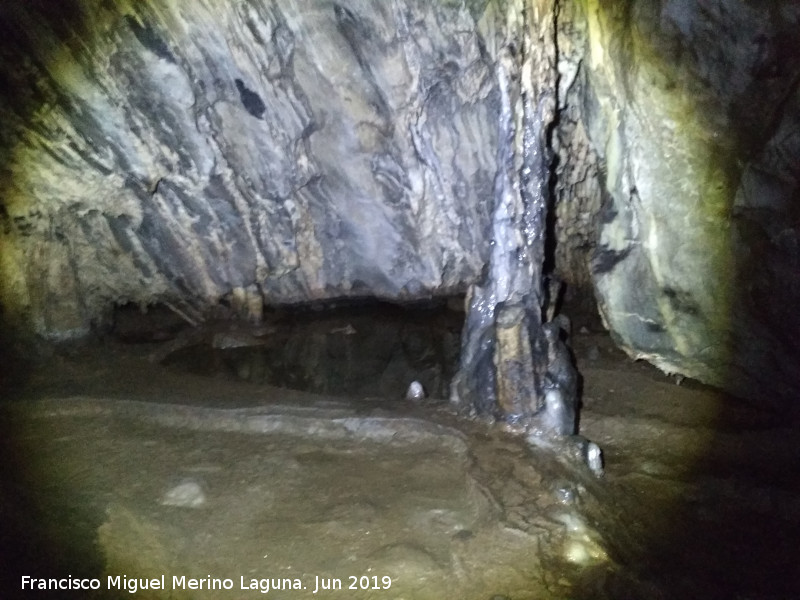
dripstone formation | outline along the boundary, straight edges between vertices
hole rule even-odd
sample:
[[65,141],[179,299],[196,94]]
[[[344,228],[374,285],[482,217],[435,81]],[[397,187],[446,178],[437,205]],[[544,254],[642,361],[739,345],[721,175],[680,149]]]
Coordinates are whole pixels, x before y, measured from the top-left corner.
[[473,412],[491,414],[516,425],[548,435],[561,436],[575,434],[575,414],[577,403],[576,377],[567,349],[561,341],[558,327],[551,323],[542,327],[545,299],[542,287],[552,157],[547,133],[555,118],[557,84],[554,3],[539,2],[520,7],[515,20],[509,20],[505,36],[494,45],[498,50],[495,61],[500,98],[498,173],[495,181],[490,239],[491,251],[483,277],[469,289],[460,370],[453,384],[454,401]]

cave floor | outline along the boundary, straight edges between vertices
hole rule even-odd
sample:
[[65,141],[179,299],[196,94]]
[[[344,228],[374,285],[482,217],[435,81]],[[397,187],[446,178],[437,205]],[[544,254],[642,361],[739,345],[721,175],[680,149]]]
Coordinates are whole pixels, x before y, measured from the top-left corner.
[[[581,433],[603,447],[606,473],[598,479],[579,463],[530,446],[490,424],[457,419],[443,400],[412,404],[399,400],[324,396],[178,371],[151,362],[152,346],[111,343],[59,353],[42,362],[2,405],[4,476],[1,494],[4,598],[41,597],[21,588],[21,576],[99,578],[98,598],[129,597],[140,579],[163,579],[166,590],[137,589],[136,598],[257,598],[267,592],[276,598],[496,599],[599,598],[794,598],[800,591],[796,546],[800,529],[800,454],[796,449],[796,426],[768,411],[691,382],[680,384],[621,354],[604,333],[575,334],[573,344],[583,383]],[[60,591],[58,597],[88,597],[86,592]],[[230,585],[230,590],[190,589],[197,586]]]

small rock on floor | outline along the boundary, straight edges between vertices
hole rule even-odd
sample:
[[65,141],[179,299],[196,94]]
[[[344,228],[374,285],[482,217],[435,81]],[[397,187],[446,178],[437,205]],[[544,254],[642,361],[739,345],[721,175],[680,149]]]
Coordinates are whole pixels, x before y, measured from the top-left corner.
[[173,506],[191,508],[197,508],[205,504],[206,500],[206,496],[200,484],[192,480],[187,480],[177,485],[166,492],[162,498],[161,504],[167,506]]

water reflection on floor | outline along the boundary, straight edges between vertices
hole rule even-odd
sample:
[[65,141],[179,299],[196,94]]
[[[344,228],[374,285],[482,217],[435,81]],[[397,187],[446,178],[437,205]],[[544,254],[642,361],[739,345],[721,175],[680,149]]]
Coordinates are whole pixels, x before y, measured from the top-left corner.
[[165,364],[184,369],[194,374],[213,375],[322,394],[402,398],[413,380],[420,381],[430,397],[441,398],[448,397],[448,386],[457,366],[463,315],[444,307],[405,309],[389,305],[371,305],[323,313],[304,311],[273,320],[264,334],[248,340],[218,333],[190,346],[178,350],[165,359]]

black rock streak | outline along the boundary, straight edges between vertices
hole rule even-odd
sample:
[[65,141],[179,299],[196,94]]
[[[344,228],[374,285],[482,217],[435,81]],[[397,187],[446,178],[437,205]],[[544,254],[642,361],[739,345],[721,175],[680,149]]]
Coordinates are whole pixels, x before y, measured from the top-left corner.
[[371,63],[371,51],[369,47],[373,42],[373,36],[368,26],[360,21],[350,10],[335,3],[334,10],[338,29],[348,44],[370,88],[370,104],[381,120],[381,128],[386,136],[390,135],[392,130],[392,113],[380,87],[376,82]]
[[259,95],[246,87],[241,79],[237,78],[235,80],[235,84],[240,95],[241,102],[250,115],[261,120],[266,110],[266,106]]
[[176,60],[165,41],[159,37],[153,28],[146,23],[141,26],[134,16],[130,15],[125,15],[125,21],[139,42],[146,48],[161,58],[175,64]]

